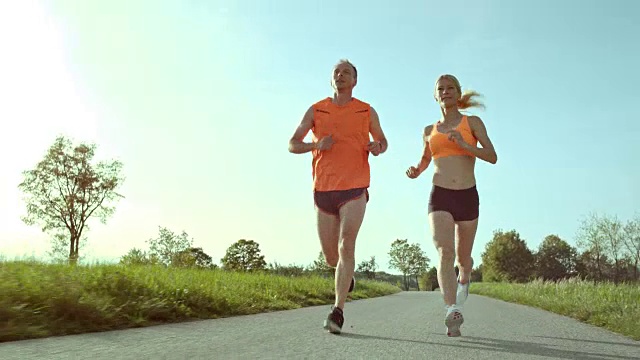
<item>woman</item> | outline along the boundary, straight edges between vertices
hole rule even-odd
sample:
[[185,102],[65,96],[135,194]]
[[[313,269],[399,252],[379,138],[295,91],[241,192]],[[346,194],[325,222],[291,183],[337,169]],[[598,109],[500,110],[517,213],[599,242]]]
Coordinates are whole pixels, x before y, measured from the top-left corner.
[[[436,82],[434,97],[441,110],[442,118],[434,124],[425,127],[423,135],[424,149],[419,164],[408,169],[406,175],[413,180],[426,170],[433,158],[434,166],[433,183],[428,205],[428,211],[433,240],[439,254],[438,281],[446,306],[445,324],[448,336],[461,336],[460,327],[464,321],[460,308],[468,295],[468,289],[473,263],[471,254],[478,223],[479,211],[479,198],[476,186],[474,170],[476,158],[495,164],[498,158],[483,122],[479,117],[463,115],[459,110],[474,107],[485,107],[482,103],[473,99],[480,95],[472,90],[462,93],[459,81],[452,75],[441,75]],[[459,276],[456,280],[454,261],[457,256]],[[477,147],[478,141],[482,147]],[[458,241],[456,245],[456,234]]]

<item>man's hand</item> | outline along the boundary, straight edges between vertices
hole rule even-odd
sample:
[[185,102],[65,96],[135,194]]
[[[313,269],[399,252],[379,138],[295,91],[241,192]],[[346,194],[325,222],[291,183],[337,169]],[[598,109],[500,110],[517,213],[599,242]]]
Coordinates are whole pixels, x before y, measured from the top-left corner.
[[412,179],[413,179],[417,178],[420,174],[420,172],[418,168],[414,166],[411,166],[406,172],[407,176]]
[[332,135],[330,135],[324,137],[317,142],[315,148],[316,150],[323,151],[330,150],[332,146],[335,142],[332,137]]
[[372,141],[374,142],[369,142],[368,147],[367,146],[369,152],[375,156],[377,156],[381,153],[382,149],[382,145],[381,145],[380,141]]

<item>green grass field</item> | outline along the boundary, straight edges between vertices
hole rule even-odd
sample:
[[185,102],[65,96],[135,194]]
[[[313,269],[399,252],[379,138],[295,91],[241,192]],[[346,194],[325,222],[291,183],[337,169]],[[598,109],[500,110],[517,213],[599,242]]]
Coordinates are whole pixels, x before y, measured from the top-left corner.
[[[48,264],[26,261],[0,261],[0,342],[58,335],[63,335],[146,326],[154,324],[242,315],[334,303],[333,280],[319,277],[299,277],[293,278],[264,274],[231,273],[219,270],[205,270],[150,267],[125,267],[117,265],[69,266]],[[370,298],[400,292],[399,288],[386,283],[359,280],[351,299]]]
[[472,293],[539,308],[576,319],[632,338],[640,341],[640,286],[636,284],[617,285],[610,283],[597,284],[573,280],[556,283],[537,281],[525,284],[493,283],[473,283],[469,291]]
[[[42,337],[147,326],[156,324],[250,314],[333,303],[333,280],[317,277],[288,277],[257,273],[251,274],[209,270],[150,267],[126,267],[115,265],[70,266],[47,264],[31,261],[0,261],[0,342]],[[526,284],[490,283],[474,283],[471,289],[472,293],[540,308],[577,319],[640,340],[640,285],[595,284],[587,282],[571,281],[548,283],[537,281]],[[359,280],[351,299],[362,299],[398,293],[400,289],[387,283]]]

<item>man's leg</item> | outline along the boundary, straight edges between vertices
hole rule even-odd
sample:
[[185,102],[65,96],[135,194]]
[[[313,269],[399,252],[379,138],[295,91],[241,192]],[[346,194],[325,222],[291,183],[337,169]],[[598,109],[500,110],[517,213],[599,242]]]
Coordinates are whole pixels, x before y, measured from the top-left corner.
[[340,221],[338,216],[326,213],[319,209],[317,209],[317,229],[323,254],[328,265],[333,268],[337,266],[339,257],[338,248],[340,229]]
[[339,259],[336,270],[335,282],[336,296],[335,306],[341,309],[345,308],[344,307],[355,269],[355,245],[357,236],[364,218],[366,208],[367,200],[366,190],[359,198],[349,201],[340,208],[340,232],[338,248],[339,252]]
[[336,334],[340,333],[344,321],[343,310],[347,295],[353,278],[355,267],[355,241],[364,217],[365,210],[368,199],[368,194],[366,189],[362,195],[354,199],[345,199],[347,202],[340,206],[339,212],[337,246],[339,256],[335,273],[335,303],[324,324],[324,328],[330,332]]

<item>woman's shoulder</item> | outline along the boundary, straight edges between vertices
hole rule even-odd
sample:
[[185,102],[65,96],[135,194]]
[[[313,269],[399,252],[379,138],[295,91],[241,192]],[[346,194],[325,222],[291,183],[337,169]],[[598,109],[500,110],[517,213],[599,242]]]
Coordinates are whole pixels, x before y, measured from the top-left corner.
[[482,119],[479,116],[475,115],[465,115],[469,124],[477,124],[482,123]]
[[433,124],[429,124],[424,127],[423,134],[425,136],[429,136],[433,130],[434,128],[435,123]]

